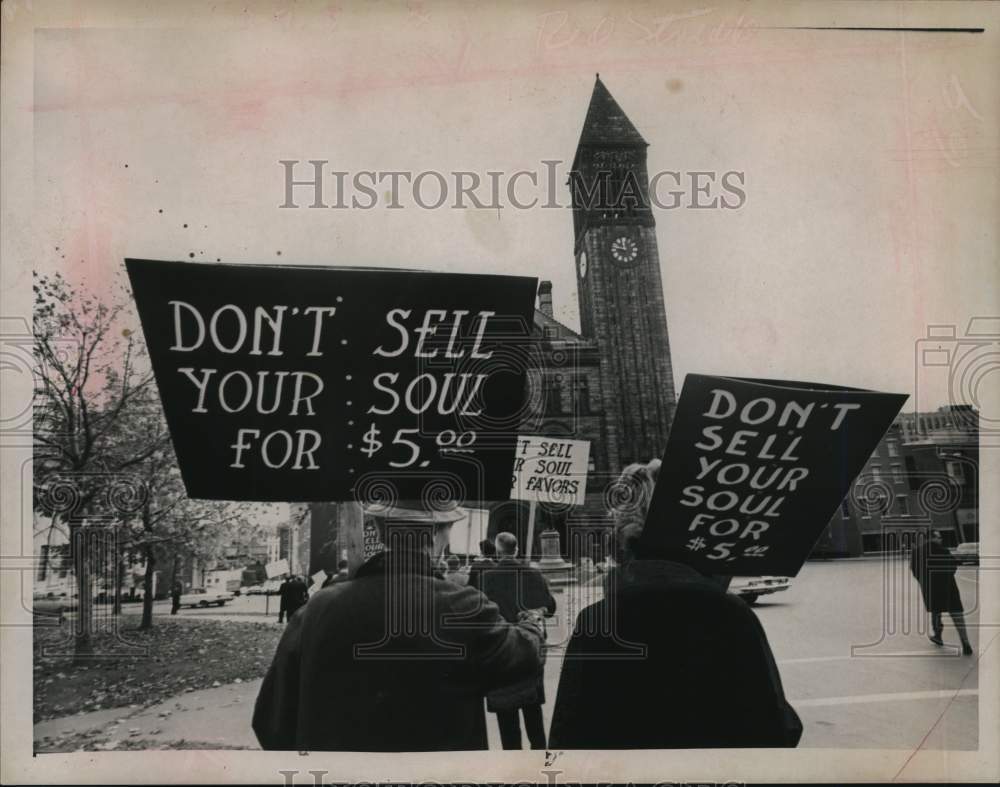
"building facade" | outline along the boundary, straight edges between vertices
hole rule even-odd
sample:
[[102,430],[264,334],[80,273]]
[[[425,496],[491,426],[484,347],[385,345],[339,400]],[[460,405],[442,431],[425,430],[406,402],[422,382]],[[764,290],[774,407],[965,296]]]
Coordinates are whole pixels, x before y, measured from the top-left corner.
[[964,406],[944,406],[933,412],[900,413],[876,448],[814,549],[814,556],[854,556],[895,550],[915,534],[935,529],[941,531],[946,545],[978,541],[979,461],[979,431],[977,414],[972,408]]

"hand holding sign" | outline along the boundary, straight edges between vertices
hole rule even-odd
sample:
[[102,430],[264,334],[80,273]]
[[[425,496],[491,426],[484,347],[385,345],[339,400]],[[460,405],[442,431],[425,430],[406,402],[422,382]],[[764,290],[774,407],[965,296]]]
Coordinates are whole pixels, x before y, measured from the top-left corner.
[[789,382],[687,375],[642,537],[644,544],[685,552],[687,561],[710,573],[727,575],[796,574],[854,480],[907,397],[840,387]]

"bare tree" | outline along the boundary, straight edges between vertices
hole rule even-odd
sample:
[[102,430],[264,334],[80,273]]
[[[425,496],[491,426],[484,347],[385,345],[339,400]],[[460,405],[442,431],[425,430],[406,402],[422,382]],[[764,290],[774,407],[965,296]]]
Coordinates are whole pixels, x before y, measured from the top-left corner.
[[[111,504],[123,477],[162,448],[167,439],[166,433],[153,442],[132,445],[132,451],[121,451],[123,421],[143,392],[152,388],[152,375],[145,362],[144,351],[127,329],[120,329],[120,317],[129,300],[120,285],[100,299],[81,286],[70,285],[61,275],[35,275],[33,324],[36,379],[34,406],[34,476],[37,502],[43,511],[68,526],[77,586],[77,624],[74,632],[76,657],[83,658],[92,652],[91,636],[93,623],[89,550],[83,546],[88,526],[121,512]],[[64,491],[53,505],[51,491],[54,486]],[[133,503],[141,497],[140,490],[132,496]]]

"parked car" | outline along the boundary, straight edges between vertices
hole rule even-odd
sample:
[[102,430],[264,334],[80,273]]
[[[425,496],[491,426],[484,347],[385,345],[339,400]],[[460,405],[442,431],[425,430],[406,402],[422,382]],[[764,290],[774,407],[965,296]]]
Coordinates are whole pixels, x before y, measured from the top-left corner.
[[964,542],[955,547],[952,551],[952,555],[956,558],[961,565],[968,565],[979,566],[979,542]]
[[181,607],[206,607],[213,605],[222,606],[233,599],[233,594],[227,591],[209,591],[204,588],[195,588],[182,595],[179,602]]
[[36,618],[51,619],[61,623],[70,606],[63,593],[63,597],[58,597],[51,592],[44,595],[40,594],[35,594],[32,602],[33,614]]
[[733,577],[728,589],[732,593],[739,596],[749,604],[754,605],[760,596],[788,590],[791,578],[774,576],[761,576],[759,577]]
[[264,594],[265,590],[262,584],[258,584],[256,585],[250,586],[244,589],[243,592],[246,595],[259,595]]

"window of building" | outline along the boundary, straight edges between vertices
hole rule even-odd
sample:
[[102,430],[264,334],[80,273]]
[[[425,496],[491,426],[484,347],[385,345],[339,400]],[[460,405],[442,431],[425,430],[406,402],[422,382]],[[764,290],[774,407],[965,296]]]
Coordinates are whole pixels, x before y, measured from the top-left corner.
[[964,483],[964,470],[960,461],[949,460],[945,462],[945,469],[950,478],[951,478],[959,483]]
[[544,335],[545,339],[550,341],[558,338],[558,332],[556,328],[551,326],[546,326],[543,330]]
[[891,463],[891,472],[894,484],[902,485],[905,480],[901,464],[897,463]]
[[560,379],[558,377],[549,380],[546,389],[545,413],[562,413],[562,387]]
[[907,497],[901,495],[895,498],[895,513],[901,516],[909,516],[910,514],[909,502]]
[[881,469],[880,465],[876,464],[871,464],[870,471],[873,479],[877,481],[881,479]]
[[899,457],[898,442],[895,440],[889,440],[887,443],[887,451],[889,457]]
[[590,398],[589,381],[584,375],[578,379],[577,386],[577,399],[579,412],[585,414],[590,412]]
[[61,544],[56,549],[57,554],[55,558],[55,564],[58,570],[59,578],[64,578],[68,575],[70,566],[70,544]]

